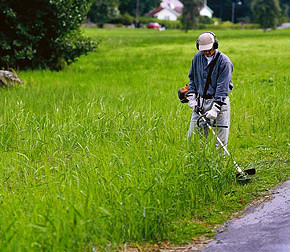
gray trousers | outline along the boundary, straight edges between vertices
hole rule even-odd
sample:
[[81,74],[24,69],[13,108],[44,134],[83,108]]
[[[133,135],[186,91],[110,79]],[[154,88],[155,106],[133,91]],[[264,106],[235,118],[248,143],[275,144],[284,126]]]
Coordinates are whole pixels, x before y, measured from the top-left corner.
[[[217,126],[214,128],[217,135],[225,147],[227,145],[228,141],[230,122],[230,105],[229,98],[228,96],[224,102],[227,104],[222,105],[221,110],[218,115],[215,121],[211,121],[212,124]],[[197,121],[199,117],[197,113],[193,111],[191,118],[189,131],[188,134],[188,138],[190,138],[192,134],[198,131],[198,132],[203,134],[207,139],[209,129],[206,125],[201,130],[197,125]],[[211,109],[211,108],[213,104],[213,99],[204,99],[204,103],[202,98],[198,98],[200,99],[200,103],[201,105],[203,101],[203,107],[201,113],[204,114]],[[219,146],[218,141],[216,144],[217,148]],[[200,124],[204,121],[200,120]]]

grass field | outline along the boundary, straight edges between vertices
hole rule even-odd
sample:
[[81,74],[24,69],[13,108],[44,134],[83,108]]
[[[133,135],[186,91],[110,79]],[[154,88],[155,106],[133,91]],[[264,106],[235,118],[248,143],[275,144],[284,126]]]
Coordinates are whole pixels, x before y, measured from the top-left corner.
[[170,244],[184,244],[201,235],[213,236],[214,225],[224,222],[234,212],[241,210],[251,201],[282,181],[289,178],[289,108],[290,30],[279,30],[270,32],[238,30],[215,31],[218,37],[221,51],[230,57],[234,65],[233,81],[234,88],[230,95],[231,103],[231,128],[228,148],[241,167],[256,167],[257,174],[250,184],[242,185],[235,183],[235,168],[230,159],[221,157],[210,141],[201,143],[197,138],[188,143],[186,138],[191,112],[188,106],[180,103],[177,97],[177,90],[186,83],[191,60],[195,53],[195,39],[201,31],[184,32],[167,30],[163,32],[147,30],[109,29],[84,28],[85,34],[100,41],[99,50],[83,57],[60,73],[46,70],[18,72],[27,86],[1,90],[0,109],[1,184],[0,189],[1,215],[0,222],[0,251],[72,251],[117,250],[119,245],[128,244],[156,244],[166,241]]

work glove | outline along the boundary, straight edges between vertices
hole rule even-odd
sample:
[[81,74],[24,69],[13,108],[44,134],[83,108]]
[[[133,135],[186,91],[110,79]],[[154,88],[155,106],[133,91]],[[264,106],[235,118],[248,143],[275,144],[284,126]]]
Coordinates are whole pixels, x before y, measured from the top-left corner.
[[194,110],[197,104],[196,95],[194,92],[193,94],[189,94],[188,98],[187,96],[188,102],[189,107],[193,109]]
[[209,111],[205,113],[206,118],[213,120],[214,120],[218,117],[217,116],[221,109],[221,105],[217,104],[219,103],[214,102],[212,107],[210,111],[209,109]]

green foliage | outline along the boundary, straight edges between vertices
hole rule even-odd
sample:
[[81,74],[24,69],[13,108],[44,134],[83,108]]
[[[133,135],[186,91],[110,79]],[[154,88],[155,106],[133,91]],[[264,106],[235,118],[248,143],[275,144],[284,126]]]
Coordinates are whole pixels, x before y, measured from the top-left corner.
[[279,24],[290,22],[290,2],[286,3],[286,0],[284,3],[283,0],[280,4],[281,10],[281,12],[278,23]]
[[169,20],[158,20],[157,22],[160,24],[164,24],[167,30],[168,29],[182,29],[182,25],[180,20],[173,21]]
[[120,24],[125,25],[127,26],[132,24],[134,22],[135,18],[130,15],[131,14],[126,13],[122,15],[120,15],[117,17],[111,20],[110,19],[110,23],[116,24]]
[[283,12],[287,20],[289,20],[290,18],[290,4],[289,0],[280,0],[280,5]]
[[183,0],[180,2],[182,2],[184,6],[181,19],[181,22],[183,26],[183,28],[186,32],[191,29],[196,29],[198,26],[199,12],[202,6],[203,2],[202,0]]
[[267,28],[276,29],[281,12],[280,6],[279,4],[279,0],[266,0],[268,1],[260,0],[253,0],[251,7],[256,21],[261,25],[264,30],[264,32]]
[[[145,27],[146,27],[146,24],[150,22],[157,22],[157,23],[165,25],[166,29],[181,29],[182,27],[181,23],[179,20],[175,21],[167,20],[159,20],[153,17],[146,16],[142,16],[138,18],[139,22],[139,25]],[[131,14],[126,13],[123,15],[121,15],[109,21],[109,23],[116,24],[120,24],[126,26],[133,24],[135,22],[135,18],[130,15]]]
[[[130,15],[135,17],[136,16],[137,0],[119,0],[120,3],[119,8],[119,9],[122,14],[129,13]],[[153,9],[159,6],[161,0],[139,0],[139,7],[138,12],[139,10],[139,16],[142,16],[146,14]]]
[[23,0],[15,0],[11,1],[0,1],[0,6],[2,18],[0,20],[1,33],[0,34],[0,40],[2,47],[2,51],[0,57],[0,64],[1,68],[6,68],[10,67],[23,69],[28,68],[32,68],[47,67],[58,70],[76,60],[78,56],[86,53],[96,48],[96,44],[81,35],[79,28],[80,24],[82,23],[90,5],[90,0],[83,1],[79,0],[37,0],[33,1]]
[[222,22],[218,24],[214,25],[215,24],[207,24],[203,25],[201,24],[199,25],[199,29],[212,30],[218,30],[235,29],[256,29],[260,28],[260,25],[255,23],[237,23],[233,24],[229,21],[225,21],[227,22]]
[[[232,10],[232,4],[234,0],[225,0],[221,1],[213,0],[207,0],[207,3],[210,8],[214,11],[214,16],[219,18],[223,21],[231,20]],[[236,3],[241,2],[242,4],[240,5],[236,4],[235,9],[235,22],[243,22],[247,23],[254,22],[258,22],[255,18],[256,14],[255,13],[251,11],[251,4],[254,0],[244,0],[240,1],[236,0],[235,1]],[[290,4],[289,0],[279,0],[281,6],[283,10],[283,16],[290,17]],[[269,1],[264,0],[263,3],[267,3]]]
[[94,23],[98,24],[101,26],[105,23],[107,22],[118,15],[118,4],[119,4],[118,0],[94,0],[94,1],[87,15],[90,21]]
[[199,24],[213,24],[215,19],[207,17],[208,16],[199,16]]

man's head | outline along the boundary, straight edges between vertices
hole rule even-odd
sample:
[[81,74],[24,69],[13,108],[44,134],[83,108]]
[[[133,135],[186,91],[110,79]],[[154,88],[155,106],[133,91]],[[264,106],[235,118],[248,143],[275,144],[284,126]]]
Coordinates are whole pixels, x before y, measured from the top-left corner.
[[216,38],[215,34],[209,31],[208,31],[200,34],[196,42],[196,46],[198,50],[203,51],[207,51],[213,49],[217,49],[218,47],[218,42]]
[[213,56],[215,54],[215,50],[216,49],[212,48],[209,50],[204,50],[200,51],[202,52],[204,56],[209,57]]

